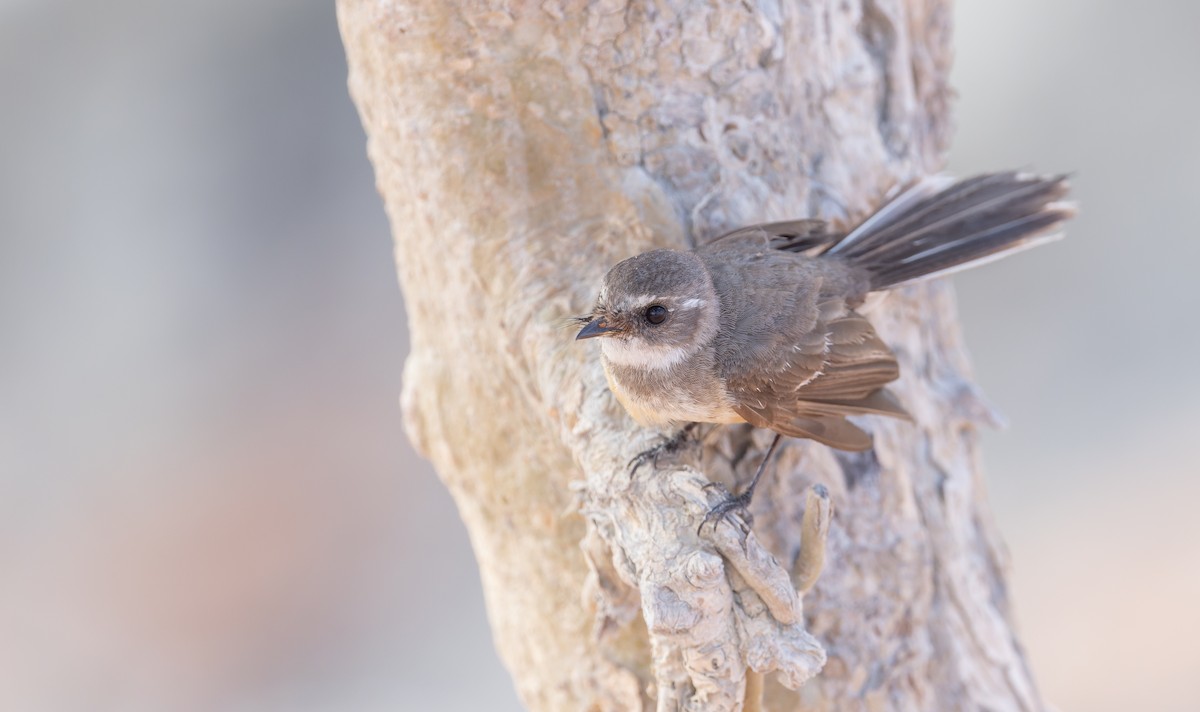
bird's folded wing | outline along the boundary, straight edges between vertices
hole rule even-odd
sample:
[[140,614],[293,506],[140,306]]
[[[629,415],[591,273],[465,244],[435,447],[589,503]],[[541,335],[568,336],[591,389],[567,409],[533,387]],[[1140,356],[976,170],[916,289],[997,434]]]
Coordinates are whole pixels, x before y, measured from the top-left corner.
[[735,411],[749,423],[757,427],[766,428],[791,437],[811,439],[841,450],[860,451],[870,449],[872,441],[868,434],[841,416],[809,417],[794,415],[784,421],[780,416],[788,414],[775,411],[768,414],[764,414],[748,405],[735,406]]
[[839,449],[862,450],[871,447],[870,438],[861,429],[845,420],[845,415],[874,414],[908,417],[903,408],[883,387],[900,375],[895,358],[865,318],[846,307],[840,299],[830,299],[818,304],[819,315],[813,328],[789,339],[790,344],[775,344],[778,357],[769,361],[770,366],[727,379],[727,387],[735,402],[734,410],[749,423],[795,437],[810,438]]
[[867,319],[834,300],[820,304],[823,315],[818,327],[823,330],[825,345],[820,373],[809,380],[797,391],[801,399],[814,401],[857,401],[866,398],[899,376],[898,364],[891,351],[878,336]]

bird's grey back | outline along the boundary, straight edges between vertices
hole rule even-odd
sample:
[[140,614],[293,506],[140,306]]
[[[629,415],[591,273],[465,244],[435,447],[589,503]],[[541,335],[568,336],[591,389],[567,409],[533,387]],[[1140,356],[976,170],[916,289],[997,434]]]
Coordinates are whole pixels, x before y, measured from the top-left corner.
[[770,248],[765,234],[761,237],[710,244],[696,250],[709,271],[721,302],[721,327],[714,343],[717,363],[723,374],[786,365],[787,354],[817,328],[822,304],[835,299],[838,308],[859,303],[869,288],[868,277],[864,272],[835,259],[809,256]]

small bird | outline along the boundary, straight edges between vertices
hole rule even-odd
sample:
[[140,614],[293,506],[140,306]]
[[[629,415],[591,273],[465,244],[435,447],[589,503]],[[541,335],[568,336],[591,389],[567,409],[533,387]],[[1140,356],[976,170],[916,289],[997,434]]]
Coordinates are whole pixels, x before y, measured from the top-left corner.
[[[973,266],[1059,238],[1062,222],[1074,215],[1065,175],[1045,177],[1003,171],[956,181],[942,175],[917,181],[848,233],[839,233],[824,221],[812,219],[754,225],[736,230],[689,251],[655,250],[624,260],[608,271],[592,312],[581,318],[577,340],[600,338],[602,364],[612,393],[638,424],[665,430],[696,423],[748,423],[777,434],[747,489],[713,508],[705,522],[746,506],[781,435],[811,439],[837,449],[859,451],[871,448],[871,438],[845,416],[868,414],[909,417],[885,386],[900,376],[896,357],[857,310],[867,295]],[[664,445],[675,448],[683,441],[682,431]]]

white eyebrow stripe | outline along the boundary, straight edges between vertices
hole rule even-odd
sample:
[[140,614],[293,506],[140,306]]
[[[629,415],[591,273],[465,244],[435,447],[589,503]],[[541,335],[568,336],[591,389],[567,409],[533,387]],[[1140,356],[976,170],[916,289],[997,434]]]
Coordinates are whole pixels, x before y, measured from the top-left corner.
[[690,298],[680,303],[680,308],[691,309],[702,307],[706,303],[705,300],[697,298]]

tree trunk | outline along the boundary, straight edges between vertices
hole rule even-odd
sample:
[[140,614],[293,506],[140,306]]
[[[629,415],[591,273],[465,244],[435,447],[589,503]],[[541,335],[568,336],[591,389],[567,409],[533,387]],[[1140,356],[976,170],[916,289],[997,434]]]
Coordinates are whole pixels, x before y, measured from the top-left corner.
[[[395,235],[398,268],[410,317],[412,351],[405,369],[403,403],[409,437],[434,464],[458,504],[477,556],[496,644],[526,705],[536,710],[753,709],[764,686],[769,709],[1042,709],[1013,627],[1003,575],[1006,562],[983,491],[973,423],[991,417],[970,381],[949,288],[941,282],[904,290],[870,302],[866,312],[899,357],[903,376],[895,389],[916,422],[863,418],[876,439],[873,453],[842,454],[808,441],[786,441],[754,504],[753,531],[725,524],[696,533],[714,491],[701,488],[711,478],[731,487],[751,474],[771,435],[728,426],[709,435],[702,456],[642,468],[631,478],[627,463],[659,438],[631,422],[607,390],[594,343],[576,343],[566,317],[588,312],[605,270],[621,259],[655,247],[686,247],[747,223],[817,215],[847,224],[866,215],[896,183],[940,168],[949,133],[950,7],[944,0],[649,1],[338,0],[338,14],[350,64],[350,88],[369,136],[369,151]],[[825,570],[801,604],[796,589],[810,586],[824,556]]]

